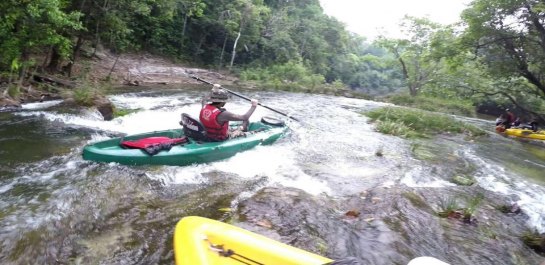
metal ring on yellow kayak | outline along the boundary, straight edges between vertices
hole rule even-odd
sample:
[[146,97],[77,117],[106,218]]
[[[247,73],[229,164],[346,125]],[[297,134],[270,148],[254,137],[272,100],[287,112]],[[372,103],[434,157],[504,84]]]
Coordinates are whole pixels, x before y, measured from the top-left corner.
[[262,122],[269,125],[274,126],[285,126],[285,122],[277,118],[276,118],[269,116],[263,116],[261,120],[261,122]]

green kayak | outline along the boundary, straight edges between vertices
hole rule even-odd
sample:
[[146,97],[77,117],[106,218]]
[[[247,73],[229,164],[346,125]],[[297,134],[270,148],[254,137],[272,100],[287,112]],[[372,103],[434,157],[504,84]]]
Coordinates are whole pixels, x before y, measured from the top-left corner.
[[[249,130],[246,135],[220,142],[212,142],[201,139],[190,129],[202,129],[200,123],[193,124],[182,115],[182,121],[183,129],[173,129],[126,136],[121,138],[115,138],[90,144],[84,147],[83,152],[83,159],[88,160],[102,162],[115,162],[127,165],[174,165],[179,166],[216,161],[230,157],[239,152],[247,150],[259,145],[264,145],[271,144],[285,134],[287,127],[283,122],[269,118],[264,117],[261,121],[250,123]],[[127,147],[124,143],[138,142],[139,140],[158,139],[162,139],[183,140],[182,143],[176,143],[172,144],[166,148],[160,148],[151,154],[149,150]]]

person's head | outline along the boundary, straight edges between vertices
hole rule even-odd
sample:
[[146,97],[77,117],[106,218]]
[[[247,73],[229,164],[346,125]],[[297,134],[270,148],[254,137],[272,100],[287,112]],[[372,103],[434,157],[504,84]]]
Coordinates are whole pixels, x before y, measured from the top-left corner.
[[221,107],[225,105],[229,98],[229,95],[227,91],[223,89],[220,88],[222,87],[218,84],[214,84],[209,96],[209,102],[213,105]]

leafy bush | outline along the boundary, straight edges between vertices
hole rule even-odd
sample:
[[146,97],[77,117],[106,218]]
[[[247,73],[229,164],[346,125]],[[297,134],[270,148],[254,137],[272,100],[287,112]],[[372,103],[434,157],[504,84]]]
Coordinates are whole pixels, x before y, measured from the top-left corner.
[[93,104],[93,99],[94,97],[93,92],[88,89],[84,88],[78,88],[73,91],[73,97],[75,101],[78,105],[85,106],[92,106]]
[[387,98],[387,101],[397,105],[406,106],[417,108],[429,111],[446,113],[465,116],[474,117],[476,116],[475,108],[472,101],[468,100],[462,100],[448,99],[421,95],[417,96],[411,96],[407,94],[397,94]]
[[377,123],[376,127],[377,131],[381,132],[382,133],[407,138],[411,138],[416,136],[416,133],[409,127],[404,124],[400,123],[391,120],[385,119],[387,120],[379,120]]
[[88,81],[84,80],[81,85],[72,91],[72,96],[77,104],[83,106],[91,106],[94,104],[94,100],[98,95],[102,94],[101,90],[95,85],[92,83]]
[[447,132],[464,133],[474,136],[481,136],[486,134],[485,131],[476,127],[454,119],[450,116],[422,111],[396,107],[387,107],[377,109],[364,113],[366,116],[370,117],[372,121],[379,121],[377,125],[377,130],[384,133],[401,136],[406,138],[417,137],[426,137],[431,134],[435,134]]
[[20,87],[17,85],[10,84],[7,89],[8,95],[12,98],[17,99],[20,94]]
[[249,68],[240,72],[239,76],[242,81],[250,81],[248,80],[260,81],[266,88],[278,90],[297,92],[301,91],[312,92],[319,92],[324,89],[325,77],[318,74],[314,74],[301,63],[299,62],[291,61],[286,63],[274,65],[266,68]]
[[484,198],[484,195],[478,194],[477,196],[470,198],[466,199],[466,207],[464,208],[459,205],[455,197],[441,198],[439,204],[440,210],[437,215],[444,218],[449,218],[460,219],[467,223],[472,222],[472,217],[474,216],[478,206],[479,206]]
[[129,114],[134,113],[139,111],[139,109],[129,109],[119,108],[115,107],[113,110],[114,117],[120,117],[125,116]]

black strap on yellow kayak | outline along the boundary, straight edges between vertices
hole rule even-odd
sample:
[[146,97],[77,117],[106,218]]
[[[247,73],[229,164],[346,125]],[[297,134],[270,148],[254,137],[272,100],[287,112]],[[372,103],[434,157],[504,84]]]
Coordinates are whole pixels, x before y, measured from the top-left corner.
[[225,257],[231,258],[241,263],[248,265],[265,265],[265,264],[251,259],[247,257],[240,255],[236,253],[232,250],[231,249],[225,250],[223,246],[224,245],[214,245],[210,242],[210,248],[218,253],[220,256]]

